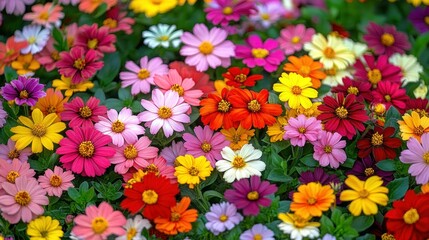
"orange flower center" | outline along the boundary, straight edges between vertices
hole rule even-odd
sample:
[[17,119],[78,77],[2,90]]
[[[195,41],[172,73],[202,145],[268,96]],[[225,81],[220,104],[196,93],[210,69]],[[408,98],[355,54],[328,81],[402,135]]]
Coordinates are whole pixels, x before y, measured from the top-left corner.
[[51,54],[51,58],[54,60],[59,60],[60,58],[59,52],[57,51],[53,51]]
[[155,191],[151,190],[145,190],[142,194],[142,198],[143,202],[150,205],[153,204],[157,203],[158,199],[158,195]]
[[239,156],[237,156],[233,159],[232,164],[234,168],[240,168],[238,169],[245,167],[246,165],[246,164],[243,158]]
[[236,75],[234,78],[234,80],[241,83],[247,80],[247,76],[244,74],[238,74],[240,75]]
[[257,112],[260,111],[261,107],[260,103],[256,100],[251,100],[248,104],[248,109],[253,112]]
[[428,165],[429,163],[429,152],[427,152],[423,154],[423,159]]
[[138,155],[138,152],[135,146],[133,145],[129,145],[124,148],[123,153],[126,159],[129,160],[135,159]]
[[336,115],[340,118],[343,119],[347,118],[348,114],[348,113],[347,109],[342,106],[337,108],[336,107],[335,113],[336,111]]
[[381,37],[381,43],[386,46],[390,46],[394,44],[395,40],[394,36],[393,35],[388,33],[384,33]]
[[348,86],[347,93],[349,94],[358,95],[359,93],[359,91],[357,87],[351,86],[349,88]]
[[334,49],[330,47],[326,47],[324,51],[323,52],[326,58],[327,58],[331,59],[335,57],[335,53]]
[[10,171],[9,171],[6,177],[6,180],[11,183],[15,183],[15,179],[21,175],[16,171],[12,170]]
[[255,48],[251,50],[251,52],[253,56],[253,57],[258,58],[265,58],[269,53],[269,51],[265,49],[261,48]]
[[211,151],[212,147],[213,146],[209,143],[205,141],[204,141],[202,145],[201,144],[201,149],[206,153]]
[[84,141],[79,144],[78,151],[81,156],[85,158],[89,158],[93,156],[94,154],[95,148],[92,142],[90,141]]
[[170,108],[164,106],[164,107],[159,108],[158,112],[158,116],[163,119],[167,119],[171,117],[172,116],[172,112]]
[[424,132],[424,130],[422,126],[417,126],[419,127],[415,127],[414,130],[414,134],[419,135],[417,136],[421,136]]
[[365,189],[362,190],[358,192],[358,193],[361,199],[362,198],[367,198],[369,196],[369,192]]
[[382,75],[379,69],[374,69],[369,71],[368,70],[367,76],[369,81],[374,85],[376,85],[380,80],[381,82],[382,76]]
[[247,194],[247,199],[251,201],[254,201],[259,199],[259,193],[256,191],[252,191]]
[[314,205],[317,201],[315,198],[311,197],[310,196],[307,200],[307,203],[310,205]]
[[306,128],[304,127],[299,127],[298,130],[298,132],[302,134],[306,133]]
[[299,43],[301,39],[300,38],[299,36],[294,36],[291,40],[291,42],[295,44]]
[[163,0],[151,0],[152,4],[157,5],[161,4]]
[[153,164],[148,165],[145,169],[144,167],[144,172],[149,173],[153,173],[157,175],[159,174],[159,171],[157,166]]
[[263,238],[264,237],[260,234],[256,234],[253,236],[253,240],[262,240]]
[[137,232],[136,228],[132,227],[128,230],[127,235],[127,240],[131,240],[136,236]]
[[335,68],[327,69],[324,70],[327,75],[330,76],[335,76],[337,72],[336,68],[334,67]]
[[111,18],[108,18],[103,21],[103,25],[108,27],[112,29],[117,27],[117,22],[116,20]]
[[180,95],[178,96],[182,96],[184,95],[184,91],[183,87],[177,84],[174,84],[171,88],[171,90],[176,92]]
[[84,106],[84,107],[79,108],[79,114],[81,117],[86,119],[87,118],[91,117],[92,115],[92,111],[88,106]]
[[16,149],[12,149],[14,150],[9,151],[8,156],[9,159],[12,159],[19,158],[20,154],[19,151],[16,150]]
[[176,212],[172,212],[171,214],[170,221],[173,222],[178,222],[181,218],[181,214],[180,214]]
[[99,234],[103,233],[108,227],[108,223],[106,219],[103,217],[95,217],[92,221],[91,226],[94,233]]
[[228,7],[223,8],[222,13],[225,15],[231,15],[233,13],[233,9],[232,8],[228,6]]
[[301,87],[297,86],[293,86],[292,89],[292,93],[295,95],[300,95],[302,91]]
[[111,130],[116,133],[120,133],[124,131],[125,130],[125,126],[121,121],[117,120],[116,121],[112,123],[112,125]]
[[57,187],[61,186],[62,182],[62,178],[58,175],[55,174],[51,176],[50,181],[51,186],[56,187]]
[[383,135],[378,133],[379,132],[376,132],[372,135],[371,140],[371,144],[374,146],[379,146],[383,144]]
[[98,39],[92,39],[88,41],[87,44],[88,48],[93,49],[95,49],[98,45]]
[[46,131],[46,127],[41,124],[34,124],[32,129],[32,133],[34,136],[41,137],[45,135]]
[[78,59],[76,59],[73,64],[73,67],[79,70],[81,70],[85,68],[86,63],[84,59],[80,58]]
[[366,168],[364,171],[364,172],[367,177],[372,176],[375,172],[373,168]]
[[394,236],[393,235],[388,233],[384,233],[381,237],[382,240],[396,240]]
[[189,170],[190,171],[188,171],[191,176],[198,176],[199,172],[199,171],[196,167],[192,166]]
[[149,69],[143,68],[141,69],[140,69],[137,75],[140,80],[144,80],[148,78],[150,76],[150,72],[147,70]]
[[49,106],[46,108],[46,112],[49,113],[56,113],[56,107],[54,106]]
[[310,66],[304,65],[299,69],[299,71],[300,75],[305,76],[307,76],[311,71],[311,70]]
[[14,198],[16,203],[17,203],[22,206],[27,206],[31,201],[31,197],[29,193],[30,192],[24,191],[18,191],[15,196]]
[[302,218],[302,217],[298,215],[294,215],[293,220],[293,224],[295,227],[300,229],[305,227],[306,226],[307,226],[308,221],[304,218]]
[[47,12],[43,12],[39,15],[39,19],[42,20],[47,21],[49,18],[49,13]]
[[405,223],[409,224],[413,224],[419,220],[419,215],[416,209],[415,208],[411,208],[403,215],[403,219]]
[[222,222],[224,222],[228,220],[228,216],[227,216],[223,214],[219,217],[219,220]]
[[200,44],[199,49],[199,50],[202,54],[207,55],[212,53],[214,48],[214,47],[211,43],[207,41],[204,41]]
[[424,19],[425,22],[428,26],[429,24],[429,16],[426,16]]
[[329,145],[328,145],[324,147],[324,152],[327,153],[332,153],[332,147]]
[[218,111],[221,112],[225,113],[229,111],[231,107],[231,106],[230,102],[227,101],[223,99],[220,102],[219,100],[218,107]]
[[28,97],[28,92],[25,90],[21,90],[23,91],[20,91],[19,97],[22,99],[27,99]]

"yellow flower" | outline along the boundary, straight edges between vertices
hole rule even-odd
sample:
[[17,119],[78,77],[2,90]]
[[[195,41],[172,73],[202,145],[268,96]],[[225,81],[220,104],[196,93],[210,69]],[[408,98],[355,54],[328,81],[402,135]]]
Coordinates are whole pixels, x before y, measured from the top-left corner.
[[424,85],[424,83],[420,83],[420,84],[413,92],[416,98],[418,98],[425,99],[428,92],[428,86]]
[[58,90],[65,90],[65,96],[68,97],[72,96],[74,92],[84,92],[88,89],[94,88],[94,84],[88,80],[86,80],[78,84],[72,84],[70,78],[66,78],[62,74],[61,79],[55,79],[52,84],[52,87],[55,87],[57,91]]
[[276,121],[277,122],[270,126],[268,126],[267,134],[270,136],[270,142],[274,142],[281,141],[283,140],[284,132],[285,134],[284,126],[287,125],[287,121],[285,117],[284,116],[280,116],[278,117],[277,117]]
[[398,121],[400,129],[402,139],[406,141],[410,139],[410,137],[414,137],[415,138],[420,142],[421,142],[421,136],[425,133],[429,132],[429,118],[425,116],[420,117],[420,114],[415,111],[412,111],[410,116],[407,112],[402,118],[403,120],[404,121],[400,120]]
[[312,105],[310,98],[315,98],[318,96],[318,92],[312,86],[311,78],[305,78],[298,74],[293,72],[288,74],[283,72],[279,79],[281,83],[275,83],[273,87],[274,91],[280,92],[279,99],[284,102],[288,102],[289,106],[294,109],[298,108],[301,106],[307,109],[311,107]]
[[305,218],[297,214],[287,213],[278,213],[278,217],[282,222],[278,226],[281,231],[286,234],[294,235],[296,237],[293,239],[302,239],[308,237],[312,239],[319,237],[319,229],[320,223],[316,222],[310,222],[311,217]]
[[241,124],[237,129],[233,128],[227,129],[229,130],[223,129],[222,128],[221,133],[225,136],[226,140],[230,141],[230,148],[233,150],[237,150],[241,149],[244,145],[248,143],[249,141],[254,135],[255,130],[254,129],[250,130],[247,130],[241,127]]
[[200,183],[200,180],[204,180],[209,177],[213,169],[210,164],[210,161],[207,160],[205,156],[202,156],[195,158],[191,155],[187,154],[184,156],[179,156],[175,159],[179,164],[179,166],[175,167],[175,176],[177,176],[178,182],[181,184],[189,184],[189,188],[193,189],[195,185]]
[[54,113],[48,114],[45,118],[43,114],[39,108],[32,110],[32,119],[21,115],[18,119],[20,123],[25,126],[18,126],[11,128],[11,132],[16,134],[10,137],[14,141],[16,141],[16,149],[21,150],[28,146],[31,142],[32,146],[32,153],[39,153],[43,151],[43,147],[49,150],[53,150],[53,143],[58,143],[64,137],[58,133],[62,131],[66,128],[66,124],[62,122],[55,122],[57,115]]
[[348,175],[347,179],[345,180],[345,184],[351,188],[351,190],[345,190],[341,192],[340,199],[342,201],[352,201],[348,208],[352,215],[359,216],[362,212],[366,215],[375,215],[378,211],[377,204],[382,206],[386,206],[389,200],[387,194],[389,190],[386,187],[382,186],[383,180],[378,176],[373,176],[364,181],[359,180],[356,176],[352,175]]
[[416,7],[421,5],[423,3],[425,5],[429,5],[429,0],[407,0],[408,3],[410,3]]
[[30,240],[60,240],[62,236],[63,238],[64,233],[61,226],[60,225],[59,221],[55,219],[53,219],[49,216],[40,216],[29,223],[27,227],[27,234],[30,238]]
[[39,69],[40,67],[40,63],[36,60],[34,59],[32,54],[25,54],[27,55],[22,55],[18,56],[17,60],[16,60],[11,63],[11,67],[17,71],[18,75],[33,75],[35,71]]
[[136,13],[145,13],[146,17],[153,17],[160,13],[164,13],[174,8],[175,8],[178,3],[178,0],[131,0],[129,7],[132,10]]
[[222,94],[222,90],[225,88],[229,90],[233,89],[235,88],[226,84],[226,81],[222,80],[215,80],[214,82],[214,86],[217,92],[217,93]]
[[318,111],[318,106],[322,104],[321,102],[314,102],[310,108],[306,109],[301,106],[299,108],[295,109],[290,109],[286,110],[286,115],[287,119],[291,118],[292,117],[296,118],[299,115],[304,115],[307,117],[317,117],[321,113],[319,109]]

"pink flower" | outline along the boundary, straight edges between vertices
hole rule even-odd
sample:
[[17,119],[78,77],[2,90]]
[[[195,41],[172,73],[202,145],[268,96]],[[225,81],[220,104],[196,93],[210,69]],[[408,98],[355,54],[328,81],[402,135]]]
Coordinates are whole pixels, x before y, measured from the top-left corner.
[[163,64],[162,59],[158,57],[148,60],[147,56],[140,59],[140,67],[131,61],[126,61],[125,68],[132,72],[120,72],[119,78],[122,80],[121,85],[123,88],[131,86],[131,94],[136,95],[140,93],[148,94],[151,90],[150,86],[154,84],[154,75],[164,75],[168,73],[168,69],[167,65]]
[[137,174],[145,175],[149,173],[153,173],[157,176],[161,175],[168,179],[169,179],[170,183],[174,184],[177,183],[177,177],[173,174],[175,173],[175,169],[173,165],[168,164],[166,159],[161,156],[157,156],[157,157],[150,159],[146,160],[147,164],[145,167],[131,168],[130,169],[127,173],[123,174],[124,178],[124,182],[132,183],[128,181],[133,178],[133,176],[137,171],[138,173]]
[[174,163],[177,157],[177,156],[181,156],[185,155],[187,151],[186,150],[183,142],[177,142],[173,141],[170,147],[166,147],[162,150],[160,155],[164,158],[165,158],[167,162],[170,166],[174,166]]
[[113,33],[117,32],[122,31],[129,35],[133,32],[132,26],[135,22],[134,18],[126,17],[127,13],[125,12],[120,12],[120,8],[119,6],[115,6],[106,12],[106,19],[103,21],[103,25],[108,27],[109,29],[109,33]]
[[280,45],[280,49],[282,49],[286,55],[289,55],[301,50],[304,44],[305,43],[309,42],[312,40],[312,36],[315,34],[315,30],[312,28],[306,28],[304,24],[299,24],[295,26],[291,25],[285,28],[280,32],[280,36],[278,39],[278,41]]
[[123,214],[119,211],[115,211],[110,204],[106,202],[103,202],[97,207],[93,205],[89,206],[85,209],[85,214],[81,214],[77,216],[74,220],[75,225],[72,230],[72,233],[79,238],[87,240],[100,240],[107,239],[108,236],[112,234],[121,236],[127,233],[123,227],[126,223],[126,219]]
[[63,191],[67,191],[70,187],[74,187],[73,183],[71,181],[75,178],[71,171],[64,171],[61,167],[55,166],[54,170],[53,172],[50,168],[46,170],[43,176],[39,176],[38,180],[40,184],[41,187],[47,191],[48,196],[54,196],[61,197]]
[[185,141],[184,146],[187,150],[187,154],[191,154],[195,157],[204,156],[210,161],[212,167],[214,168],[216,161],[222,159],[221,151],[224,147],[229,146],[230,142],[226,140],[224,135],[219,132],[215,133],[211,130],[209,126],[204,126],[204,128],[198,126],[194,128],[195,136],[189,133],[184,133],[183,138]]
[[150,146],[151,141],[148,137],[144,136],[137,141],[133,143],[126,144],[121,147],[116,147],[116,152],[114,156],[111,160],[111,163],[116,164],[114,170],[119,174],[126,174],[131,167],[140,168],[146,167],[149,165],[148,160],[157,157],[158,153],[158,148]]
[[271,2],[267,2],[256,4],[256,8],[257,12],[253,13],[249,18],[251,21],[257,23],[255,24],[261,23],[262,27],[267,28],[281,19],[286,14],[286,10],[281,1],[271,1]]
[[375,55],[381,55],[383,54],[389,57],[395,53],[404,54],[407,49],[408,51],[411,47],[406,34],[401,32],[397,31],[395,26],[391,25],[381,26],[371,21],[367,26],[366,31],[367,29],[367,34],[364,35],[363,38],[367,43],[370,48],[374,49]]
[[278,42],[273,39],[267,39],[264,43],[258,35],[251,35],[246,41],[248,45],[241,45],[237,46],[235,51],[237,58],[243,59],[243,63],[245,63],[249,68],[253,68],[257,66],[263,67],[268,72],[272,72],[276,71],[281,62],[285,59],[284,53],[278,49]]
[[74,45],[75,46],[79,46],[87,50],[92,49],[96,51],[98,56],[102,57],[105,53],[109,53],[117,51],[114,44],[116,41],[116,36],[112,34],[109,34],[109,28],[104,26],[99,28],[97,24],[90,25],[84,25],[79,28]]
[[142,122],[146,122],[145,125],[146,127],[150,127],[150,133],[154,134],[158,133],[162,126],[165,137],[169,137],[172,136],[174,131],[180,132],[184,131],[184,127],[182,123],[190,123],[190,117],[186,113],[190,108],[190,104],[184,103],[184,99],[180,97],[178,93],[170,90],[164,94],[158,89],[154,89],[152,92],[152,100],[150,101],[143,99],[141,101],[142,106],[147,110],[139,114],[139,118]]
[[77,127],[93,127],[94,123],[99,121],[99,116],[106,116],[107,109],[104,105],[99,105],[100,100],[95,97],[90,97],[86,103],[83,102],[82,98],[76,97],[68,103],[64,103],[64,110],[61,114],[61,121],[70,121],[68,125],[72,128]]
[[342,136],[334,131],[334,133],[328,132],[322,130],[319,134],[319,139],[312,143],[314,147],[314,153],[313,155],[314,159],[318,161],[321,166],[325,167],[329,165],[332,168],[338,168],[340,164],[344,163],[347,159],[347,155],[343,149],[346,145],[346,140],[341,140]]
[[36,60],[42,65],[43,65],[45,69],[49,72],[55,69],[56,67],[56,63],[59,59],[59,52],[55,49],[54,44],[54,38],[50,37],[46,45],[41,52],[37,53],[35,56]]
[[103,134],[94,128],[90,127],[86,127],[82,128],[78,127],[66,132],[67,137],[63,138],[59,143],[60,147],[56,150],[56,154],[64,155],[60,157],[60,161],[65,169],[70,170],[75,173],[91,177],[100,176],[104,174],[106,170],[110,165],[109,159],[115,154],[115,150],[111,147],[105,145],[111,143],[111,137]]
[[411,164],[408,170],[409,174],[415,177],[417,184],[425,184],[429,182],[429,165],[428,161],[429,145],[429,133],[424,133],[421,137],[421,143],[416,139],[412,136],[407,142],[407,149],[401,152],[401,154],[399,158],[401,162],[407,164]]
[[253,2],[245,0],[212,0],[209,5],[204,11],[207,13],[206,18],[215,25],[221,24],[223,26],[227,26],[230,20],[235,22],[239,21],[241,16],[249,16],[251,12],[255,9]]
[[164,94],[168,90],[174,91],[178,93],[180,97],[183,97],[185,102],[193,106],[199,106],[199,102],[200,102],[199,98],[203,95],[203,91],[197,89],[193,90],[195,83],[191,78],[187,78],[183,79],[178,73],[177,70],[170,69],[167,75],[157,75],[153,78],[155,83],[162,91]]
[[31,148],[28,147],[18,151],[15,147],[15,143],[12,139],[8,139],[7,145],[1,144],[0,145],[0,159],[6,160],[8,163],[12,163],[13,160],[16,159],[22,162],[27,162],[28,158],[32,153]]
[[68,78],[71,78],[73,84],[77,84],[89,79],[95,75],[97,71],[103,67],[104,63],[99,61],[99,57],[94,50],[91,49],[87,51],[81,47],[74,47],[68,52],[60,52],[60,59],[57,63],[58,72]]
[[13,14],[18,16],[24,14],[26,6],[26,5],[30,5],[34,3],[36,1],[34,0],[0,0],[0,11],[3,11],[5,8],[7,14]]
[[59,27],[61,24],[61,20],[64,16],[64,13],[62,12],[63,8],[61,6],[57,5],[52,5],[54,4],[49,2],[44,5],[40,4],[34,5],[32,7],[32,12],[28,13],[26,13],[23,17],[24,20],[28,21],[32,21],[32,24],[36,24],[41,25],[49,29],[51,29],[54,27]]
[[11,224],[16,224],[21,220],[25,223],[27,223],[44,213],[44,209],[42,206],[49,205],[49,200],[44,189],[39,185],[36,179],[24,176],[17,178],[15,183],[3,182],[1,185],[5,192],[5,193],[0,195],[0,209],[2,217],[7,220]]
[[17,159],[15,159],[10,163],[9,163],[2,159],[0,159],[0,194],[1,196],[4,192],[4,191],[1,184],[7,182],[14,184],[19,177],[25,177],[30,178],[34,177],[35,173],[35,171],[34,170],[30,168],[30,164],[26,162],[21,162]]
[[402,88],[400,84],[387,81],[384,81],[379,83],[377,88],[372,93],[374,97],[373,103],[380,103],[384,104],[385,108],[388,109],[392,106],[396,108],[401,114],[404,114],[407,107],[406,102],[411,98],[406,94],[406,89]]
[[124,145],[124,141],[127,143],[135,143],[138,139],[138,135],[141,135],[145,133],[145,128],[138,124],[142,123],[137,116],[132,115],[131,109],[125,107],[118,113],[115,109],[111,109],[107,111],[107,118],[99,116],[100,121],[94,125],[95,129],[96,129],[106,135],[109,135],[112,139],[112,143],[117,146],[120,147]]
[[321,121],[313,117],[308,118],[304,115],[300,114],[295,118],[289,118],[288,123],[289,124],[284,127],[285,131],[284,140],[290,140],[292,146],[297,146],[302,147],[305,145],[306,141],[313,142],[317,140],[319,134],[322,129]]
[[[75,39],[78,31],[79,27],[76,22],[66,26],[65,29],[67,43],[69,47],[72,47],[74,44]],[[79,1],[81,0],[77,0]]]
[[188,65],[195,66],[198,71],[206,71],[209,67],[214,69],[219,66],[226,67],[230,66],[231,61],[230,57],[234,57],[234,44],[230,41],[226,39],[228,34],[225,30],[218,28],[213,28],[209,31],[207,27],[203,24],[196,24],[193,29],[193,33],[186,32],[181,36],[181,40],[185,45],[181,48],[180,53],[181,55],[186,57],[185,61]]
[[169,68],[177,70],[182,79],[189,78],[191,78],[195,83],[194,89],[198,89],[202,91],[203,93],[203,97],[207,97],[208,94],[215,91],[213,81],[210,81],[209,75],[205,73],[196,70],[195,66],[190,66],[182,62],[176,61],[173,62],[169,64]]

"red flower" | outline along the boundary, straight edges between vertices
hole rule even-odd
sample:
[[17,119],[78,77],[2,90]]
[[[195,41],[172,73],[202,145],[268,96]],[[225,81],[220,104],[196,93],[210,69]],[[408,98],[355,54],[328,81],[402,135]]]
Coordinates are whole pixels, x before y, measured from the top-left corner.
[[393,208],[384,215],[387,220],[386,225],[388,232],[394,235],[395,239],[414,240],[421,240],[429,238],[429,194],[416,194],[413,190],[409,190],[405,195],[404,199],[393,202]]
[[399,84],[386,81],[379,83],[377,88],[373,93],[374,99],[374,103],[381,103],[385,105],[386,109],[390,109],[390,106],[394,106],[401,114],[405,114],[406,102],[409,98],[406,94],[406,90],[401,88]]
[[258,74],[254,75],[248,76],[250,72],[250,69],[245,67],[241,69],[237,67],[230,67],[227,72],[221,75],[227,79],[226,84],[230,86],[232,86],[236,88],[245,87],[250,87],[255,86],[256,82],[263,79],[263,75]]
[[183,79],[187,78],[191,78],[195,83],[193,89],[197,89],[201,90],[204,94],[203,93],[203,97],[207,97],[208,94],[215,91],[213,81],[210,81],[209,76],[208,74],[199,71],[198,72],[194,66],[190,66],[182,62],[176,61],[169,64],[169,68],[177,70],[177,71],[182,78]]
[[365,100],[369,102],[373,101],[373,96],[371,92],[371,84],[367,82],[361,82],[353,80],[348,77],[344,77],[343,80],[343,84],[335,87],[330,90],[334,93],[338,93],[341,92],[345,95],[352,94],[356,95],[356,101],[360,102]]
[[168,179],[163,176],[157,176],[153,173],[147,173],[141,182],[134,183],[131,188],[126,188],[124,192],[125,198],[121,203],[121,208],[129,210],[133,214],[135,214],[142,210],[142,213],[145,218],[152,220],[159,216],[164,217],[170,217],[170,208],[176,205],[176,201],[175,197],[179,192],[178,183],[172,184]]
[[349,139],[352,139],[355,134],[356,136],[356,130],[362,131],[366,128],[363,123],[369,119],[366,113],[364,104],[356,101],[356,96],[352,94],[348,94],[345,98],[343,93],[337,93],[337,99],[329,96],[324,97],[322,105],[318,106],[318,109],[322,112],[317,118],[322,121],[325,125],[325,130],[333,132],[337,132],[343,136],[345,136]]
[[417,98],[419,99],[409,99],[406,103],[406,111],[410,110],[412,111],[416,111],[421,117],[424,116],[429,117],[429,100],[427,99],[423,99]]
[[374,57],[375,56],[369,55],[364,55],[365,63],[363,63],[359,58],[354,65],[354,67],[356,70],[355,74],[355,78],[360,81],[371,82],[373,89],[377,88],[378,83],[382,81],[394,82],[400,84],[402,76],[401,68],[389,63],[387,55],[382,55],[378,57],[377,62]]
[[235,121],[239,121],[243,128],[247,129],[256,128],[264,128],[266,124],[269,126],[273,125],[276,121],[275,117],[281,115],[283,111],[281,105],[277,104],[271,104],[267,103],[269,94],[268,90],[264,89],[258,93],[250,90],[244,89],[233,89],[230,93],[230,101],[233,107],[231,111],[231,118]]
[[342,26],[338,24],[334,23],[331,23],[332,30],[331,34],[334,34],[334,36],[337,36],[341,38],[348,38],[350,35],[348,31]]
[[105,26],[98,28],[98,24],[94,24],[91,26],[85,25],[80,27],[77,34],[76,39],[73,46],[78,46],[82,47],[86,50],[92,49],[96,51],[98,55],[102,57],[104,53],[116,52],[116,49],[114,44],[116,41],[116,36],[112,34],[109,34],[109,28]]
[[200,100],[200,107],[201,105],[200,111],[201,119],[204,124],[209,126],[212,130],[216,130],[222,127],[226,129],[231,129],[229,128],[235,127],[232,116],[230,116],[232,107],[231,103],[229,99],[230,91],[224,88],[220,96],[216,93],[209,94],[207,98]]
[[359,150],[358,155],[360,158],[364,158],[368,156],[372,153],[374,157],[375,161],[379,161],[387,159],[394,159],[397,154],[395,150],[401,146],[402,142],[400,139],[392,137],[395,133],[395,129],[392,127],[388,127],[384,129],[377,126],[367,134],[361,139],[357,143],[357,147]]

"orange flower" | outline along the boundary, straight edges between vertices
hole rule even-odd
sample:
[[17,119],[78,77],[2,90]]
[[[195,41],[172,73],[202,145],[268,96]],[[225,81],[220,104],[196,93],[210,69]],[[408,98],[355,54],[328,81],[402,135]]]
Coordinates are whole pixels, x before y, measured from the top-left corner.
[[223,89],[221,95],[214,93],[209,94],[207,98],[200,100],[200,107],[201,105],[200,111],[201,119],[204,124],[209,126],[212,130],[216,130],[223,126],[224,128],[228,129],[234,127],[233,118],[229,117],[232,109],[232,106],[229,99],[229,90]]
[[35,59],[34,58],[32,54],[25,54],[27,55],[22,55],[18,56],[17,60],[11,63],[11,67],[17,71],[18,75],[26,75],[30,76],[34,75],[34,72],[40,68],[40,63]]
[[157,217],[154,221],[156,225],[156,229],[161,232],[170,235],[175,235],[179,233],[179,232],[184,233],[188,232],[193,229],[191,223],[195,222],[198,218],[198,214],[197,210],[193,209],[186,210],[189,206],[191,201],[189,197],[183,197],[180,202],[175,205],[177,206],[171,207],[171,214],[170,218]]
[[310,57],[306,55],[303,56],[299,58],[294,56],[289,56],[288,59],[290,63],[285,64],[283,69],[286,71],[291,72],[295,72],[299,74],[304,77],[310,77],[314,88],[319,88],[321,85],[321,80],[325,78],[326,74],[322,71],[323,65],[323,64],[317,61],[315,61]]
[[117,0],[81,0],[80,2],[79,9],[80,11],[91,14],[92,13],[102,4],[104,3],[107,4],[107,9],[109,9],[115,5],[117,4]]
[[0,75],[4,73],[4,69],[6,65],[10,64],[10,62],[14,61],[19,55],[21,49],[25,48],[28,44],[27,41],[17,42],[16,43],[14,37],[11,37],[7,39],[6,43],[4,43],[0,42]]
[[309,184],[298,186],[298,192],[293,193],[293,201],[290,207],[291,211],[293,211],[304,218],[308,218],[309,216],[316,217],[320,217],[323,211],[327,211],[334,202],[335,201],[335,197],[333,189],[328,185],[323,186],[318,182],[310,182]]
[[56,121],[60,121],[60,113],[64,111],[63,105],[66,101],[67,103],[68,98],[64,99],[64,97],[60,90],[55,90],[52,88],[48,88],[46,92],[46,96],[37,100],[39,101],[32,108],[32,109],[39,108],[42,112],[44,116],[46,116],[51,113],[56,113],[58,117]]
[[241,149],[244,145],[248,143],[249,141],[254,135],[255,130],[254,129],[250,130],[243,129],[241,125],[236,129],[235,128],[223,129],[222,128],[221,133],[225,136],[226,140],[230,141],[230,148],[235,151]]

